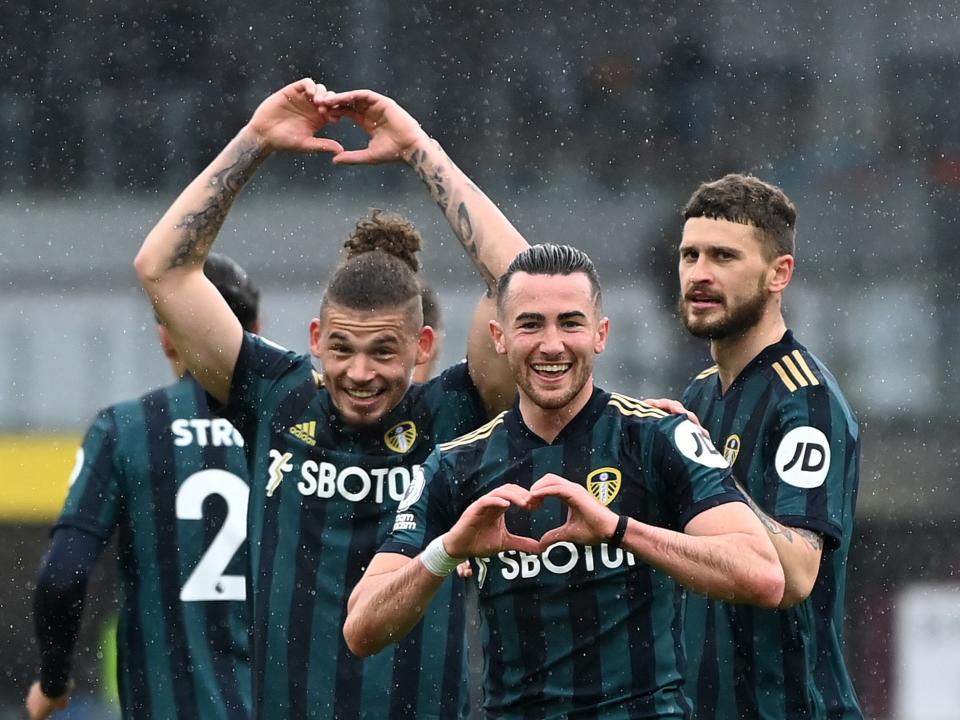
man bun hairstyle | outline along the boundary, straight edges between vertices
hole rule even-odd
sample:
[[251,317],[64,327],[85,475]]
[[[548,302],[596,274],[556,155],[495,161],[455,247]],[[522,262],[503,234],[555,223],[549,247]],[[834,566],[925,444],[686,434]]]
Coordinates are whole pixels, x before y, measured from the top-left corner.
[[386,213],[380,209],[372,209],[370,216],[359,221],[344,244],[345,253],[348,260],[359,255],[379,249],[404,261],[414,273],[419,272],[421,265],[417,254],[422,248],[422,238],[419,232],[411,222],[397,215]]
[[586,253],[572,246],[548,243],[531,246],[517,255],[499,279],[497,289],[498,310],[502,311],[512,276],[519,272],[535,275],[570,275],[576,273],[583,273],[588,277],[591,288],[591,297],[598,308],[602,305],[601,289],[598,274],[592,261]]
[[[329,302],[353,310],[372,310],[398,307],[408,303],[415,298],[419,299],[421,290],[417,275],[420,265],[418,255],[422,243],[421,236],[412,223],[398,216],[386,214],[374,208],[369,217],[359,221],[348,239],[344,242],[345,259],[332,275],[323,298],[321,314]],[[418,329],[422,324],[421,303],[417,301],[414,321]]]
[[260,290],[255,286],[243,268],[231,258],[217,253],[209,253],[203,267],[204,274],[217,289],[240,322],[244,330],[253,331],[259,317]]
[[726,175],[718,180],[702,183],[693,194],[682,210],[684,220],[701,217],[738,223],[758,227],[761,242],[768,260],[783,255],[794,255],[797,212],[795,205],[780,188],[750,175],[733,173]]

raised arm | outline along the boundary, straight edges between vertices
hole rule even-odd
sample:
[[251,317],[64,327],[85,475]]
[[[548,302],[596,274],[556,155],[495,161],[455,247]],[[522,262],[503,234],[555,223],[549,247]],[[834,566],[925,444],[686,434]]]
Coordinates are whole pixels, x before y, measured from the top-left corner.
[[[488,298],[495,298],[497,281],[514,257],[529,245],[494,204],[452,161],[437,142],[431,139],[415,120],[393,100],[369,90],[359,90],[326,96],[317,102],[319,107],[336,111],[352,119],[371,135],[368,148],[340,153],[333,159],[338,164],[372,164],[402,160],[408,164],[423,182],[443,213],[486,284]],[[514,393],[514,382],[507,372],[484,372],[483,369],[505,364],[505,360],[497,355],[488,331],[489,320],[494,319],[494,303],[487,301],[475,315],[467,350],[472,377],[491,414],[510,406]]]
[[350,650],[361,657],[374,654],[402,637],[418,623],[446,576],[452,572],[464,557],[486,557],[508,549],[532,553],[538,552],[539,543],[531,538],[513,535],[506,528],[504,514],[511,505],[530,508],[530,493],[517,485],[504,485],[483,496],[470,505],[450,530],[435,539],[414,559],[395,553],[381,553],[375,556],[363,577],[351,594],[343,633]]
[[683,585],[697,592],[730,602],[742,602],[770,608],[777,606],[783,596],[784,579],[777,555],[758,519],[745,504],[734,502],[723,504],[700,513],[691,520],[682,533],[619,516],[598,502],[583,486],[549,473],[535,483],[530,492],[534,501],[549,496],[559,497],[569,507],[568,520],[563,526],[547,532],[541,539],[542,547],[564,540],[588,545],[619,540],[620,545],[648,564],[670,575]]
[[340,152],[343,148],[335,141],[314,137],[315,133],[336,117],[317,109],[313,99],[327,91],[308,78],[287,86],[267,98],[257,109],[248,123],[207,168],[183,191],[146,238],[135,260],[135,268],[155,309],[190,371],[215,398],[226,402],[243,334],[240,323],[216,289],[202,272],[203,265],[237,195],[269,155],[276,150],[293,150],[301,152]]

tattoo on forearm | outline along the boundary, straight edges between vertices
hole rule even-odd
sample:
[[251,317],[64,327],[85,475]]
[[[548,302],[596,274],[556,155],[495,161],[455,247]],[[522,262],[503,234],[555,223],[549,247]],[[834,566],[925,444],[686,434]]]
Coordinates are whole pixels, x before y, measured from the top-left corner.
[[175,227],[183,231],[181,240],[175,249],[169,265],[173,268],[195,263],[201,263],[205,260],[214,241],[236,196],[252,176],[267,155],[254,143],[240,149],[235,162],[214,175],[209,185],[212,192],[205,207],[197,212],[186,214]]
[[823,537],[819,533],[803,528],[793,528],[794,532],[800,537],[804,539],[814,550],[822,551],[824,543]]
[[[496,278],[486,265],[481,260],[474,224],[467,205],[461,197],[455,197],[457,189],[452,187],[449,173],[444,162],[431,167],[426,151],[417,150],[412,153],[409,162],[410,166],[427,187],[436,202],[450,222],[462,245],[481,275],[488,288],[488,295],[496,289]],[[468,183],[466,189],[475,192],[479,192],[475,185]]]

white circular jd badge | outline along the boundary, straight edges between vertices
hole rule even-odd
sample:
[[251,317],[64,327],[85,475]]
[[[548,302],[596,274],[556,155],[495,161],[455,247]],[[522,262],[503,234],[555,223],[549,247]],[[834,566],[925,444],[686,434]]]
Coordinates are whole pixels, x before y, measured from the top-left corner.
[[405,512],[417,502],[422,494],[425,486],[425,477],[422,469],[418,464],[412,468],[411,479],[397,507],[397,512]]
[[704,466],[715,468],[725,468],[729,466],[729,462],[714,446],[705,431],[690,420],[684,420],[677,427],[674,433],[674,441],[677,447],[684,456]]
[[831,455],[829,444],[825,435],[821,430],[808,426],[791,429],[783,438],[778,447],[775,458],[775,466],[781,479],[786,483],[799,488],[808,489],[818,487],[825,482],[830,466]]

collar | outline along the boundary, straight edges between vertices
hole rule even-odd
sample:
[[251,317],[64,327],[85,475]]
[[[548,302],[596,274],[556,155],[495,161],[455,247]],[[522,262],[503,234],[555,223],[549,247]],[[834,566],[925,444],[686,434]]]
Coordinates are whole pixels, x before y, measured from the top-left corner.
[[524,422],[519,406],[519,398],[515,399],[513,406],[504,419],[504,424],[509,436],[525,448],[530,448],[554,446],[562,444],[567,438],[579,435],[591,430],[608,404],[611,395],[595,385],[592,395],[584,406],[562,429],[552,443],[547,442],[531,430]]
[[[791,329],[787,329],[780,340],[764,348],[744,367],[731,385],[726,394],[728,396],[742,385],[750,376],[759,371],[773,360],[780,357],[798,346]],[[714,378],[714,392],[718,398],[722,397],[719,372]]]

